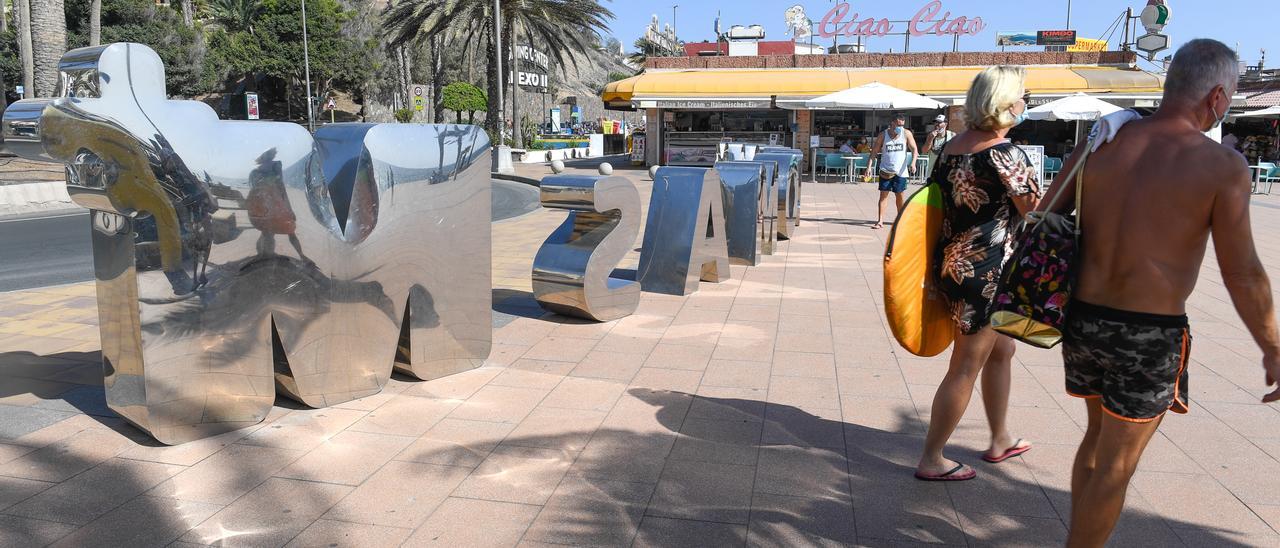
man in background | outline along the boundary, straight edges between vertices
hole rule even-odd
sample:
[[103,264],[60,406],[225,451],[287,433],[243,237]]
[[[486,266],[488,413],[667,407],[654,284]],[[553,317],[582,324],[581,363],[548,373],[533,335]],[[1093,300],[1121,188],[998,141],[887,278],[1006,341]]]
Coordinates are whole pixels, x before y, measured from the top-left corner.
[[896,200],[896,214],[901,212],[904,202],[903,194],[907,186],[907,177],[915,174],[914,160],[920,155],[912,132],[905,128],[906,118],[904,114],[898,114],[889,128],[878,136],[873,151],[879,158],[878,170],[880,195],[878,206],[878,218],[872,229],[883,228],[884,215],[890,193],[894,193]]

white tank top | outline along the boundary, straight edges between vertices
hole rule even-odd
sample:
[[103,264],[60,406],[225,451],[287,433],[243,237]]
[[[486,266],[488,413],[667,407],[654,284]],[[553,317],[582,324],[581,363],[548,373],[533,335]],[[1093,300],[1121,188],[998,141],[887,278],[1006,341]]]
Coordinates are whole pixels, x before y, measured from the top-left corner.
[[904,171],[906,160],[907,149],[906,144],[906,129],[902,128],[895,139],[889,129],[885,131],[882,151],[879,165],[879,169],[883,171],[889,171],[900,174]]

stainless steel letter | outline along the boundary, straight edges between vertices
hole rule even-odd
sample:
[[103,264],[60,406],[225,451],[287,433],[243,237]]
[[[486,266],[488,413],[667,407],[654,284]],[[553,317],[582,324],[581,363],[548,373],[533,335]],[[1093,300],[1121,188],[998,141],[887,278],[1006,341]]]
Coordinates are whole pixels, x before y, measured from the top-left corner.
[[699,280],[717,283],[730,278],[719,176],[713,169],[674,167],[663,167],[656,171],[648,213],[637,277],[644,291],[680,295],[686,295],[697,290]]
[[532,272],[534,298],[546,309],[556,313],[607,322],[630,315],[638,308],[641,287],[638,282],[609,277],[618,263],[634,245],[639,232],[640,198],[634,183],[621,176],[556,175],[541,180],[541,202],[544,207],[569,210],[569,217],[546,240],[535,257]]
[[488,354],[491,338],[491,285],[489,145],[482,131],[464,126],[341,124],[327,126],[311,136],[299,124],[221,121],[203,102],[166,100],[164,68],[157,53],[143,45],[119,43],[70,51],[63,57],[60,99],[17,102],[4,116],[3,131],[10,149],[26,157],[67,163],[69,192],[77,203],[94,211],[92,232],[107,402],[112,409],[165,444],[179,443],[260,422],[272,405],[276,390],[315,408],[378,393],[395,368],[426,380],[478,366]]
[[[757,162],[744,162],[722,161],[714,166],[720,176],[725,212],[728,251],[731,263],[752,266],[759,264],[759,255],[772,252],[773,233],[772,222],[764,220],[773,216],[771,190],[764,164]],[[770,224],[768,230],[762,230],[762,224]]]
[[793,166],[793,157],[790,153],[767,152],[757,154],[755,158],[756,162],[774,162],[777,167],[776,177],[777,195],[777,220],[776,224],[777,240],[789,240],[791,235],[793,223],[797,223],[799,184],[798,170]]

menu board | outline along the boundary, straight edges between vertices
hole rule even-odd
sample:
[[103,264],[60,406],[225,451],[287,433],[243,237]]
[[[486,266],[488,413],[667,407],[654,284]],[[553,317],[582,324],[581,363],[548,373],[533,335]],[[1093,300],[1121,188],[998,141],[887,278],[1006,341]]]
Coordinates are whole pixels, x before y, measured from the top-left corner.
[[714,144],[692,144],[684,145],[672,144],[667,147],[667,165],[698,166],[711,166],[716,162],[718,153],[718,145]]
[[1045,180],[1044,165],[1044,146],[1038,145],[1018,145],[1027,155],[1031,162],[1036,173],[1038,173],[1040,182]]

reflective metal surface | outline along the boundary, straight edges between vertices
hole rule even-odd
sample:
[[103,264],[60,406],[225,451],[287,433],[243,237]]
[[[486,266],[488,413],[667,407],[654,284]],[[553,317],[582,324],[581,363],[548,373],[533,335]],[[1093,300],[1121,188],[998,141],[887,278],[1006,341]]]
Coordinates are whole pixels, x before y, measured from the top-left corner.
[[772,219],[775,214],[772,205],[776,202],[771,193],[772,185],[763,163],[757,162],[722,162],[715,164],[715,171],[719,174],[724,205],[728,251],[731,263],[753,266],[759,263],[761,254],[772,253],[773,233]]
[[378,393],[395,368],[426,380],[478,366],[488,354],[491,340],[491,276],[489,144],[483,132],[467,126],[340,124],[326,126],[313,135],[292,123],[221,121],[203,102],[166,100],[163,64],[154,51],[139,44],[115,44],[67,53],[62,88],[90,97],[60,98],[44,105],[37,119],[34,102],[19,101],[4,114],[6,136],[36,121],[39,141],[9,148],[31,159],[51,158],[68,165],[68,189],[76,202],[90,209],[108,406],[164,443],[179,443],[260,422],[272,406],[276,389],[315,408]]
[[788,209],[789,216],[794,226],[800,226],[801,207],[804,166],[804,155],[802,151],[798,149],[785,147],[763,147],[761,152],[770,153],[775,153],[790,154],[792,158],[792,166],[795,171],[795,191],[793,195],[794,198],[789,202]]
[[797,222],[797,198],[799,194],[799,170],[793,165],[794,157],[788,153],[771,152],[757,154],[754,161],[774,163],[777,167],[776,180],[777,194],[777,212],[776,231],[777,239],[782,240],[790,239],[792,228]]
[[661,167],[656,172],[648,212],[637,277],[644,291],[680,295],[686,295],[697,290],[699,281],[720,282],[730,278],[725,232],[724,209],[718,173],[713,169],[680,167]]
[[570,210],[569,217],[546,240],[535,257],[532,272],[532,283],[535,299],[546,309],[556,313],[601,321],[617,319],[633,314],[639,304],[641,286],[638,282],[609,277],[618,263],[635,244],[640,224],[640,199],[638,191],[630,180],[620,176],[555,175],[544,178],[540,184],[542,206],[549,208]]

